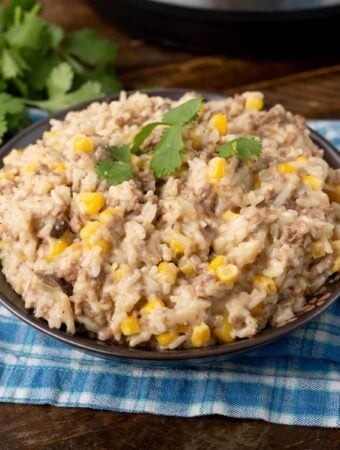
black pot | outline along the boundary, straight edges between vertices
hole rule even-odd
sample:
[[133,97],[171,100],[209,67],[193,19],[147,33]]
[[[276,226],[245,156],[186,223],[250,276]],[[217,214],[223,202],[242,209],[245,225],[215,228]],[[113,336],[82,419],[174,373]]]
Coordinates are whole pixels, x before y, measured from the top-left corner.
[[209,52],[238,53],[270,55],[286,54],[290,56],[301,54],[322,55],[326,53],[332,54],[337,47],[335,32],[338,26],[340,14],[340,2],[333,0],[295,0],[282,0],[278,1],[266,0],[121,0],[98,0],[94,2],[89,0],[91,6],[116,25],[127,29],[129,33],[165,44],[199,52]]

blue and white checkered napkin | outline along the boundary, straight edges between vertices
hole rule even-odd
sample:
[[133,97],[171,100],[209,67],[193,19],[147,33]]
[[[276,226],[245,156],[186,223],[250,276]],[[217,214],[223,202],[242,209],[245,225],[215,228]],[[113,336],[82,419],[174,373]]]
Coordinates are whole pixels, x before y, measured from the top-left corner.
[[[244,356],[225,362],[195,368],[171,369],[148,369],[100,359],[73,349],[40,333],[17,319],[0,306],[0,401],[11,402],[85,407],[128,412],[147,412],[166,415],[183,416],[194,416],[216,414],[242,418],[258,418],[277,423],[333,427],[340,426],[340,305],[338,301],[317,319],[280,340]],[[313,126],[340,147],[340,122],[313,122]]]

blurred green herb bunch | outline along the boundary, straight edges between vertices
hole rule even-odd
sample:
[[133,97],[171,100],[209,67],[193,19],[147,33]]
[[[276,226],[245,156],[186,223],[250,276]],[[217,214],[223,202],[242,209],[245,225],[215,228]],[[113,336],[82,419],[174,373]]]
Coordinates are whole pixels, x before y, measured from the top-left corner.
[[117,57],[117,49],[110,41],[91,29],[82,29],[66,35],[63,29],[57,25],[46,22],[41,16],[42,4],[34,0],[11,0],[6,6],[0,1],[0,144],[29,124],[30,120],[26,110],[27,105],[40,108],[52,113],[80,102],[97,98],[120,90],[121,86],[114,69],[113,65]]

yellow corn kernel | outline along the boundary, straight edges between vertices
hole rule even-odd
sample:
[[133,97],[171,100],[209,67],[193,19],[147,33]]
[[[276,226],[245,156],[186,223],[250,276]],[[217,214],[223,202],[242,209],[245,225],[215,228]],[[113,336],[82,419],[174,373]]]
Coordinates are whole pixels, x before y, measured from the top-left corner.
[[223,265],[224,265],[225,261],[225,256],[221,255],[218,255],[210,262],[209,267],[210,270],[215,271],[217,270],[217,268]]
[[210,329],[208,325],[204,323],[199,324],[201,325],[197,325],[193,327],[193,330],[191,338],[191,342],[194,347],[200,347],[207,343],[209,341],[210,337]]
[[251,314],[255,316],[260,315],[263,311],[263,306],[261,303],[257,305],[250,310]]
[[340,272],[340,257],[338,257],[340,256],[336,257],[333,267],[333,272]]
[[102,250],[103,252],[107,252],[110,246],[109,242],[104,240],[97,240],[99,241],[95,241],[93,244],[88,242],[87,244],[88,248],[92,249],[93,248],[97,246],[99,246]]
[[234,337],[232,337],[232,330],[233,330],[232,326],[229,321],[228,318],[224,317],[222,322],[220,326],[216,327],[213,331],[213,333],[217,338],[223,342],[228,343],[234,341]]
[[174,232],[171,236],[169,244],[171,251],[177,255],[184,254],[186,250],[190,250],[194,251],[196,248],[195,244],[191,241],[191,239],[184,235],[180,233],[176,232]]
[[83,192],[79,193],[77,198],[78,202],[82,205],[86,213],[86,214],[91,215],[97,214],[105,205],[105,200],[102,194],[101,193],[93,192]]
[[167,283],[172,285],[176,283],[177,276],[179,270],[175,264],[168,262],[164,262],[163,260],[158,266],[158,273],[163,281]]
[[65,173],[66,169],[66,166],[64,162],[58,162],[60,163],[55,163],[53,166],[53,171],[59,174],[61,174]]
[[186,258],[181,258],[181,260],[179,262],[179,270],[184,274],[189,276],[193,276],[197,273],[195,268],[191,261]]
[[221,113],[218,113],[213,116],[210,123],[211,123],[214,128],[218,131],[220,135],[224,135],[227,133],[228,123],[226,115]]
[[25,169],[26,172],[33,173],[35,172],[38,166],[38,164],[36,163],[32,163],[28,165]]
[[110,243],[107,241],[101,239],[97,240],[92,238],[87,239],[89,240],[84,240],[84,243],[87,249],[91,250],[95,247],[97,246],[100,247],[103,252],[107,252],[110,246]]
[[81,229],[80,234],[81,239],[86,241],[90,239],[97,231],[100,226],[100,223],[97,221],[91,221],[93,222],[89,222]]
[[93,151],[94,149],[94,144],[91,138],[87,137],[79,137],[75,139],[73,143],[73,149],[74,151],[78,151],[86,153],[89,153]]
[[185,250],[185,248],[183,244],[177,240],[175,239],[171,239],[170,244],[170,248],[174,253],[179,254],[183,254]]
[[338,256],[340,256],[340,240],[335,240],[331,242],[331,245],[335,254]]
[[323,242],[320,240],[316,240],[318,241],[313,242],[311,247],[312,251],[312,257],[316,259],[322,257],[326,255]]
[[58,256],[65,251],[65,250],[69,245],[70,244],[69,240],[65,238],[61,238],[61,239],[56,241],[51,244],[49,249],[49,253],[47,257],[47,261],[51,262]]
[[297,168],[294,166],[290,164],[286,163],[282,163],[278,165],[278,169],[280,173],[285,174],[295,173],[297,172]]
[[214,157],[216,158],[213,158],[209,161],[208,172],[209,179],[213,181],[219,180],[224,177],[227,168],[227,164],[224,158],[218,157]]
[[156,337],[157,342],[162,346],[169,346],[178,336],[178,334],[172,331],[167,331],[157,336]]
[[126,318],[122,321],[121,327],[122,333],[126,336],[131,336],[137,334],[141,332],[141,329],[138,318],[134,316],[130,316]]
[[263,97],[255,94],[253,95],[249,95],[246,99],[246,101],[245,106],[247,110],[262,110],[264,105],[264,102]]
[[189,264],[185,264],[187,265],[183,265],[180,269],[183,274],[190,276],[195,276],[197,273],[193,265]]
[[229,222],[239,217],[239,214],[235,213],[230,210],[226,211],[225,211],[222,216],[225,221]]
[[159,307],[160,308],[166,306],[160,297],[156,297],[149,300],[146,305],[141,308],[140,311],[141,314],[147,314]]
[[231,284],[231,283],[235,282],[239,275],[239,270],[237,266],[232,264],[226,264],[228,265],[223,265],[217,268],[215,273],[219,281],[226,284]]
[[329,198],[330,201],[340,203],[340,185],[330,185],[326,184],[324,189]]
[[26,260],[27,258],[25,254],[21,251],[22,252],[20,252],[18,257],[21,262],[27,261]]
[[296,161],[300,163],[302,163],[307,162],[309,158],[305,156],[302,155],[302,156],[297,157]]
[[254,281],[254,285],[256,286],[263,287],[267,290],[268,294],[272,295],[276,293],[277,291],[276,285],[274,281],[270,278],[263,275],[259,275],[255,277]]
[[110,244],[106,241],[101,239],[94,239],[93,237],[96,233],[101,225],[99,221],[91,221],[93,222],[88,222],[80,231],[80,236],[83,241],[88,249],[92,249],[97,246],[99,246],[105,253],[109,248]]
[[186,334],[188,332],[189,328],[189,326],[188,325],[180,324],[178,325],[177,325],[176,329],[179,334]]
[[14,180],[15,178],[15,174],[11,173],[4,173],[0,174],[0,181],[3,180],[7,179],[10,180]]
[[108,222],[109,221],[111,217],[119,215],[119,216],[122,215],[122,210],[119,208],[113,208],[111,209],[107,209],[101,212],[99,216],[99,219],[100,223],[104,224]]
[[321,180],[317,177],[312,175],[305,175],[301,177],[302,182],[309,185],[312,189],[313,190],[320,190],[322,186],[321,184]]
[[120,281],[125,278],[131,273],[131,269],[127,264],[123,263],[121,264],[120,264],[119,268],[114,271],[113,274],[113,278],[116,282],[119,281]]
[[203,104],[201,104],[199,111],[200,113],[204,113],[205,109],[205,105]]

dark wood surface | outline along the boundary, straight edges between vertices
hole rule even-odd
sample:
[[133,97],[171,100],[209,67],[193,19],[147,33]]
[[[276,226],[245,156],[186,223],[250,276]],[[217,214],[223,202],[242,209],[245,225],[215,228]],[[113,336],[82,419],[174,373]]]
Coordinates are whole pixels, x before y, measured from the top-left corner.
[[[185,87],[230,93],[247,89],[260,89],[264,91],[268,105],[280,102],[295,112],[303,114],[311,118],[340,118],[340,54],[322,56],[322,48],[315,50],[315,56],[302,58],[245,58],[214,55],[204,56],[159,47],[142,41],[104,22],[84,0],[45,0],[45,17],[62,25],[69,30],[89,25],[116,41],[120,48],[118,71],[125,86],[129,89],[151,87]],[[278,449],[329,450],[339,448],[340,431],[313,427],[297,427],[271,424],[261,421],[231,419],[218,416],[185,419],[164,417],[144,414],[124,414],[82,409],[6,404],[0,404],[0,450],[29,449],[147,449],[151,450],[172,449],[220,449],[237,450]]]
[[339,448],[340,430],[329,430],[318,428],[284,426],[258,421],[232,419],[219,416],[210,416],[199,418],[173,418],[142,414],[125,414],[73,408],[56,408],[48,406],[4,405],[0,407],[0,450],[42,449],[67,450],[72,449],[93,450],[164,450],[281,450],[334,450]]

